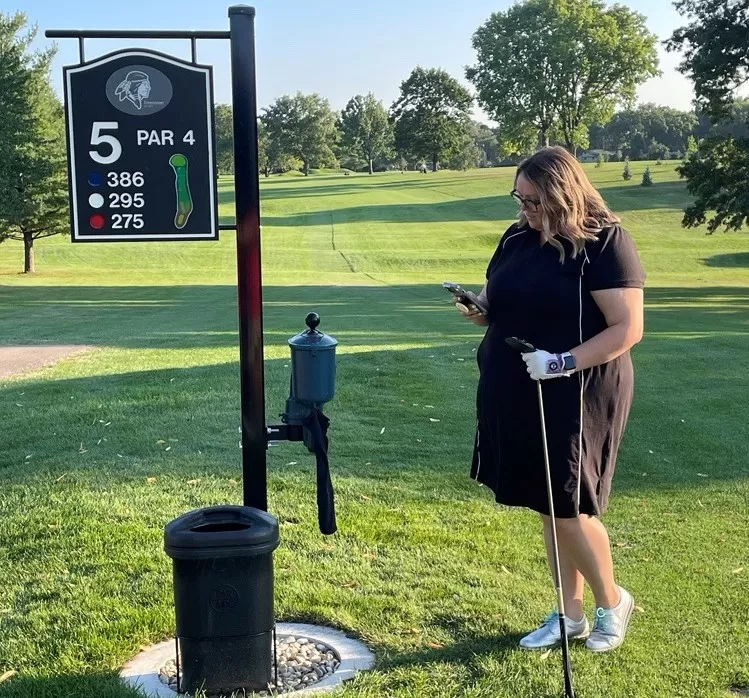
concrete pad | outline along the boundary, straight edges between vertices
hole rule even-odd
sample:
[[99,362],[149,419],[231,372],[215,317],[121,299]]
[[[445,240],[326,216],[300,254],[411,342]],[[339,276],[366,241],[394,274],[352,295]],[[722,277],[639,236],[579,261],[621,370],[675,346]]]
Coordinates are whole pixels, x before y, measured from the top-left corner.
[[[276,627],[277,637],[286,636],[305,637],[312,641],[325,644],[335,651],[341,663],[334,673],[309,687],[283,694],[284,695],[305,697],[332,691],[341,686],[343,682],[352,678],[360,671],[370,669],[374,666],[375,656],[364,643],[346,636],[343,632],[322,626],[298,623],[279,623]],[[178,694],[160,681],[159,670],[171,659],[175,659],[175,641],[172,639],[147,648],[124,666],[120,674],[124,682],[150,698],[175,698]]]

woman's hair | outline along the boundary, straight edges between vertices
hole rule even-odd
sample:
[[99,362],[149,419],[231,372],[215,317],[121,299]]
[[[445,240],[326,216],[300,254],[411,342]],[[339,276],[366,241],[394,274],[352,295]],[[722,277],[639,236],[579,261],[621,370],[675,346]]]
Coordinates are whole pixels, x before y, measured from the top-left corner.
[[[583,251],[586,241],[596,241],[596,234],[606,227],[620,222],[619,218],[610,210],[599,192],[593,187],[579,162],[563,146],[544,147],[518,165],[515,182],[521,173],[533,184],[538,192],[543,230],[549,243],[559,250],[561,262],[565,257],[565,250],[558,237],[566,238],[573,246],[573,258]],[[519,220],[522,226],[527,223],[525,212],[521,209]]]

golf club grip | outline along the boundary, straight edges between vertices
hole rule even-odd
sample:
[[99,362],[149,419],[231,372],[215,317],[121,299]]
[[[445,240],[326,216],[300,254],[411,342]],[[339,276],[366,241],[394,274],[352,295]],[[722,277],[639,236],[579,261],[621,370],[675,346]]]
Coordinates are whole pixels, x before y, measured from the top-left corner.
[[506,344],[511,348],[522,353],[531,353],[536,351],[535,347],[527,341],[520,339],[516,337],[509,337],[505,339]]

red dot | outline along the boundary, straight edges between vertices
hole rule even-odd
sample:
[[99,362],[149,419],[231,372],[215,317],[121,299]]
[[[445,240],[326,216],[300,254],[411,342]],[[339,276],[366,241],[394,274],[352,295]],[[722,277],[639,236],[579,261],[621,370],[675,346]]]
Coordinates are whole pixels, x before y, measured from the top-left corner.
[[106,223],[106,218],[102,215],[97,213],[90,216],[90,226],[95,229],[100,229],[104,227]]

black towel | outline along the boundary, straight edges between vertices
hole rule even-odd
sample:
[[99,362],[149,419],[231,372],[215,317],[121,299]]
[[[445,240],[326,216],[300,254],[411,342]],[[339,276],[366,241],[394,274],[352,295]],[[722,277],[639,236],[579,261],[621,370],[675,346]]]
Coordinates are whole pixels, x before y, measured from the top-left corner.
[[328,535],[335,533],[337,529],[335,513],[334,494],[330,473],[328,454],[328,443],[327,432],[330,421],[319,409],[314,409],[304,420],[303,425],[311,434],[314,442],[316,458],[318,520],[321,533]]

